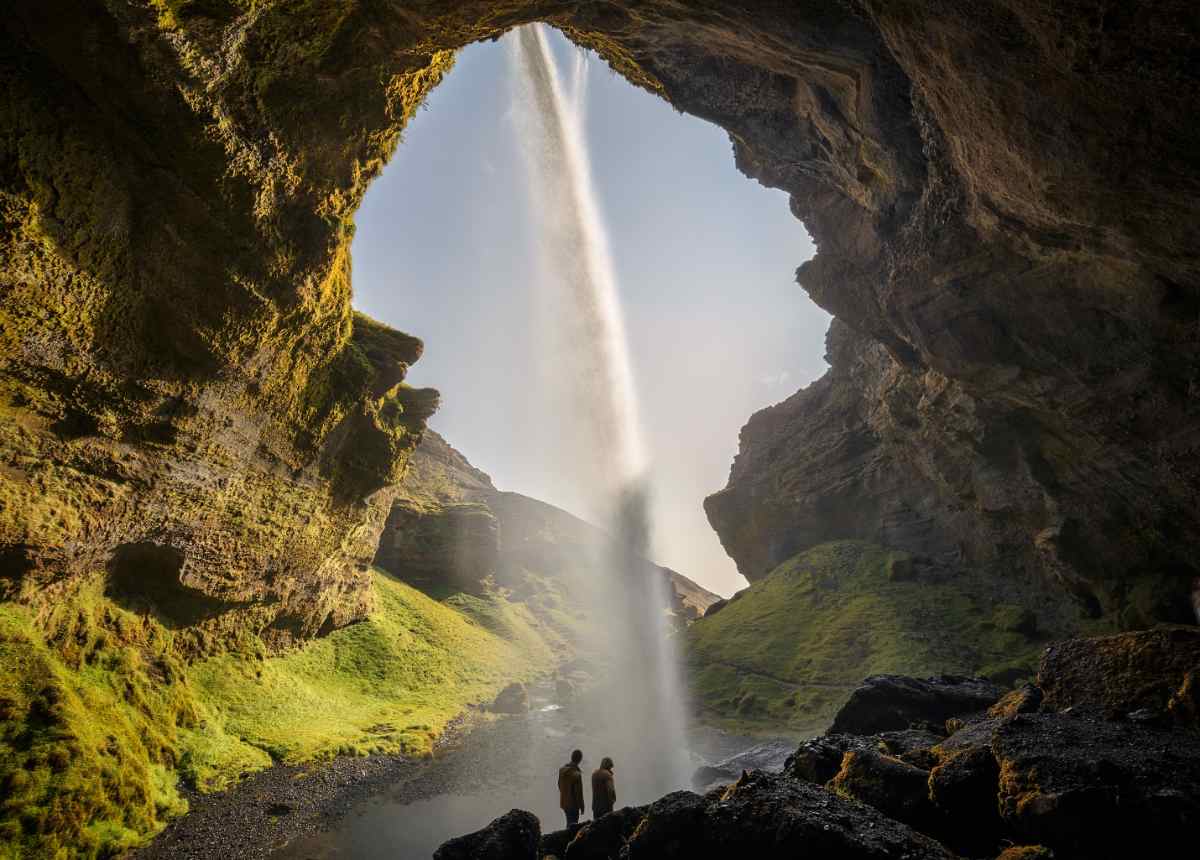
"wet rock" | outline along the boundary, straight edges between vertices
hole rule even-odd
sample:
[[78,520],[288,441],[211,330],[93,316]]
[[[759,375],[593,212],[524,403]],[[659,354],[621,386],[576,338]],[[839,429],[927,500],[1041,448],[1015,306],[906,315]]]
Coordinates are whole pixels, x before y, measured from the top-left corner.
[[795,747],[794,742],[784,741],[773,741],[757,745],[714,764],[700,767],[693,774],[692,783],[695,788],[702,791],[709,789],[719,784],[725,784],[735,781],[744,771],[757,770],[776,772],[782,770],[789,759],[794,753]]
[[1080,706],[1101,708],[1109,717],[1120,717],[1144,709],[1168,713],[1185,725],[1198,726],[1195,709],[1187,706],[1184,701],[1195,693],[1179,693],[1186,687],[1194,691],[1194,682],[1187,679],[1200,666],[1200,628],[1175,627],[1072,640],[1055,644],[1046,651],[1040,665],[1038,683],[1044,694],[1044,707],[1057,710]]
[[830,734],[843,733],[865,735],[886,731],[908,729],[911,724],[926,721],[937,723],[951,718],[983,711],[997,701],[1004,693],[1000,687],[986,679],[955,676],[940,676],[923,679],[894,675],[876,675],[868,678],[852,692],[849,699],[838,712],[829,730]]
[[843,799],[817,786],[780,775],[752,771],[723,792],[714,792],[704,797],[688,792],[676,792],[651,805],[625,850],[624,860],[726,860],[730,857],[752,857],[758,860],[793,860],[797,857],[835,857],[845,860],[907,857],[911,860],[953,857],[940,844],[866,805]]
[[998,797],[1000,813],[1013,835],[1030,843],[1048,846],[1061,856],[1157,856],[1155,847],[1189,845],[1200,822],[1200,734],[1185,729],[1164,730],[1130,723],[1105,720],[1095,713],[1074,711],[1068,714],[1024,714],[997,725],[991,746],[1001,772]]
[[496,697],[491,707],[492,712],[508,714],[520,714],[528,712],[530,705],[528,690],[523,683],[515,682],[504,688]]
[[623,807],[584,825],[569,843],[565,850],[564,860],[618,860],[622,850],[644,817],[647,807]]
[[988,709],[987,713],[989,717],[1002,718],[1008,718],[1020,713],[1027,713],[1037,711],[1043,700],[1043,693],[1040,688],[1029,684],[1025,684],[1020,687],[1007,693],[997,702]]
[[514,809],[493,821],[480,831],[450,840],[437,849],[433,860],[539,860],[540,825],[536,816],[526,811]]
[[868,804],[888,816],[924,832],[932,832],[937,815],[926,791],[930,772],[874,750],[859,750],[846,753],[839,771],[828,784],[829,789],[840,796]]
[[872,738],[845,734],[828,734],[805,740],[785,762],[784,771],[790,777],[823,786],[839,772],[844,755],[850,750],[870,750],[876,748],[876,743]]

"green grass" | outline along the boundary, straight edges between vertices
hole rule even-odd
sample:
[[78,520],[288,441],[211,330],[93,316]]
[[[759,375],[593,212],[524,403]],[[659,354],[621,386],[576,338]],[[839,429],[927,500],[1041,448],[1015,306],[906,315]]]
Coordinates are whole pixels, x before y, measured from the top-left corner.
[[172,634],[149,618],[120,609],[104,597],[98,580],[62,602],[50,617],[34,620],[26,607],[0,603],[0,857],[108,857],[141,843],[187,807],[177,789],[180,779],[203,790],[217,790],[276,761],[301,762],[345,754],[389,753],[426,754],[443,728],[470,703],[490,700],[505,684],[551,670],[560,639],[525,609],[497,594],[439,602],[377,570],[374,577],[377,611],[366,621],[344,628],[286,655],[269,657],[256,641],[239,655],[227,654],[185,666],[173,656]]
[[195,753],[194,778],[204,788],[218,788],[236,769],[221,760],[227,756],[253,758],[255,749],[266,753],[274,760],[297,762],[336,755],[379,752],[426,754],[439,733],[468,703],[487,701],[505,684],[552,668],[554,656],[523,609],[496,597],[478,598],[478,613],[490,620],[486,623],[378,572],[374,583],[381,608],[368,621],[337,631],[292,654],[259,662],[227,654],[201,662],[188,671],[190,681],[204,707],[207,729],[193,733],[186,742]]
[[966,573],[933,579],[906,577],[907,556],[858,541],[823,544],[786,561],[714,616],[694,623],[683,638],[693,697],[705,719],[738,731],[805,734],[822,730],[853,687],[868,675],[887,672],[904,674],[1034,672],[1043,641],[1036,633],[1023,633],[1026,610],[997,600],[987,578]]

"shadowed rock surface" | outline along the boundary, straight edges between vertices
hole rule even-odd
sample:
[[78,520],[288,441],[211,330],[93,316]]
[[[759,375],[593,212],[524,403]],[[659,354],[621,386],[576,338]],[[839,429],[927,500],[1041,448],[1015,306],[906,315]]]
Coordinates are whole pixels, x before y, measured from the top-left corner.
[[541,845],[542,857],[560,860],[617,860],[626,844],[645,815],[646,807],[623,807],[577,828],[554,832],[543,837]]
[[916,679],[893,675],[880,675],[868,678],[852,692],[849,699],[838,712],[829,730],[830,734],[872,734],[885,731],[906,729],[914,723],[940,724],[951,718],[984,711],[1003,695],[1003,688],[984,679],[953,676],[943,676],[925,679]]
[[1149,710],[1157,714],[1170,713],[1172,719],[1187,725],[1200,726],[1193,703],[1197,674],[1200,670],[1200,630],[1193,628],[1171,628],[1089,639],[1078,639],[1055,644],[1044,655],[1038,682],[1045,696],[1044,705],[1057,711],[1074,706],[1101,708],[1111,716],[1124,716],[1139,711]]
[[434,860],[539,860],[540,827],[537,817],[528,812],[514,809],[492,822],[485,828],[475,833],[453,839],[442,845],[434,854]]
[[647,858],[703,860],[730,856],[732,852],[766,859],[802,856],[854,858],[878,858],[902,856],[913,858],[949,858],[953,856],[934,841],[862,804],[845,800],[817,786],[762,772],[751,772],[725,790],[702,796],[678,791],[651,805],[625,850],[628,860]]

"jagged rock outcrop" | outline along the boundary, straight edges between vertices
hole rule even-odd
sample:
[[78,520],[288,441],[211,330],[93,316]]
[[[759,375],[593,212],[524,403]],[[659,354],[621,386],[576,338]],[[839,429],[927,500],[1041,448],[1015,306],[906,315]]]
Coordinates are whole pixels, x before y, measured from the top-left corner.
[[726,857],[731,853],[768,859],[802,856],[854,858],[878,858],[902,856],[913,858],[949,858],[953,856],[936,842],[887,817],[871,807],[839,797],[814,785],[758,771],[745,775],[733,785],[702,797],[685,791],[670,794],[650,806],[622,855],[630,860],[646,858],[701,860]]

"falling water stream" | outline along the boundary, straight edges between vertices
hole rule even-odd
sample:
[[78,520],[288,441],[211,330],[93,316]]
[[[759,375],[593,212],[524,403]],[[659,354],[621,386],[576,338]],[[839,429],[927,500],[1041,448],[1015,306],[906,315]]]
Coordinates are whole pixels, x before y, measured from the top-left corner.
[[596,200],[584,130],[586,73],[577,54],[572,87],[565,91],[542,24],[520,28],[510,43],[515,74],[514,113],[526,170],[541,278],[547,378],[560,401],[560,456],[576,476],[594,518],[608,527],[621,549],[614,557],[596,560],[607,575],[596,579],[586,597],[595,619],[592,648],[607,663],[605,695],[599,702],[596,729],[603,747],[593,756],[610,755],[618,761],[624,783],[636,794],[651,797],[683,784],[688,761],[683,749],[685,723],[678,669],[670,647],[665,613],[665,582],[659,576],[647,576],[638,559],[648,554],[650,537],[645,458],[629,352],[621,314],[618,288],[604,224]]
[[277,856],[289,858],[363,858],[426,857],[446,838],[475,830],[515,806],[537,813],[546,832],[564,826],[557,804],[556,771],[575,746],[584,749],[586,774],[606,755],[615,759],[618,806],[647,803],[686,784],[695,763],[689,753],[680,675],[670,642],[664,578],[649,574],[644,562],[650,539],[645,458],[630,360],[604,222],[596,202],[584,132],[586,87],[585,59],[577,54],[568,87],[562,80],[542,27],[534,24],[507,36],[513,80],[513,119],[525,166],[538,269],[539,322],[529,334],[538,339],[554,414],[556,445],[546,454],[571,476],[588,510],[583,513],[609,530],[618,549],[606,557],[589,560],[599,572],[582,596],[590,618],[581,650],[596,667],[595,684],[571,708],[558,708],[546,688],[535,690],[533,711],[475,732],[460,748],[416,780],[349,813],[339,829],[287,846]]

